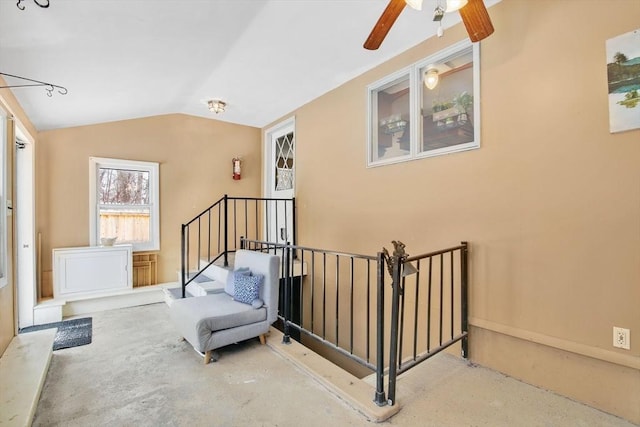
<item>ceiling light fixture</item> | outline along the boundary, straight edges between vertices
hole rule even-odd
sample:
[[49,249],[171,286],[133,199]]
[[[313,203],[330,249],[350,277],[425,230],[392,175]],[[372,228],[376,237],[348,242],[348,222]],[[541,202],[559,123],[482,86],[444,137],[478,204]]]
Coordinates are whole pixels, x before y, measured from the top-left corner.
[[433,90],[437,85],[439,81],[439,77],[438,70],[435,68],[430,68],[425,72],[424,77],[424,83],[426,87],[430,90]]
[[460,9],[465,6],[468,2],[468,0],[446,0],[446,7],[445,12],[450,13],[448,12],[453,12]]
[[421,10],[422,8],[422,6],[423,0],[405,0],[406,4],[416,10]]
[[226,106],[226,102],[219,100],[209,100],[208,103],[208,107],[210,111],[215,113],[217,114],[225,112]]

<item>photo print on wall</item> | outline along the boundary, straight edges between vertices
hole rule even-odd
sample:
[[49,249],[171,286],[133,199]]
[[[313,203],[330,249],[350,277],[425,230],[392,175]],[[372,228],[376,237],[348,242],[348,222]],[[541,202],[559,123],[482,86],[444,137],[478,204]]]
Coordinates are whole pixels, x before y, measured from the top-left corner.
[[610,133],[616,133],[640,128],[640,28],[610,39],[606,41],[609,109]]

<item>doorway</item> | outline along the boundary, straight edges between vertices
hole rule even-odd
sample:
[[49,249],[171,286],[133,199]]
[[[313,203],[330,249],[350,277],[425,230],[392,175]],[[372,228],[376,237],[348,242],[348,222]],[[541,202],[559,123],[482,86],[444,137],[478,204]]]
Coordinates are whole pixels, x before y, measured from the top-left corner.
[[37,303],[38,299],[36,281],[35,219],[35,197],[34,190],[35,186],[34,171],[34,144],[27,139],[16,125],[15,152],[15,170],[16,190],[15,201],[16,251],[16,274],[18,294],[18,327],[22,328],[34,325],[34,307]]
[[[295,129],[295,118],[293,117],[265,131],[265,163],[263,180],[265,197],[272,199],[292,199],[295,195],[295,150],[296,146]],[[288,204],[276,200],[268,202],[265,217],[265,240],[271,242],[282,243],[293,242],[294,212],[287,213]]]

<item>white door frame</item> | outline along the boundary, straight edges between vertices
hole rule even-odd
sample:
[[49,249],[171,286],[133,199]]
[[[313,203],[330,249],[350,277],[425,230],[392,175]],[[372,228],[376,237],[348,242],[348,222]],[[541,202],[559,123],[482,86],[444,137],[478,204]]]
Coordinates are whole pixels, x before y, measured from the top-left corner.
[[14,175],[16,192],[14,199],[16,230],[15,246],[17,273],[18,327],[22,328],[34,325],[34,308],[38,300],[36,273],[35,222],[35,159],[34,146],[16,124],[16,140],[24,144],[24,148],[16,148],[15,159],[15,171]]
[[[274,142],[277,138],[290,132],[294,132],[294,156],[297,144],[297,138],[295,126],[295,115],[275,125],[264,132],[264,136],[263,175],[263,197],[268,198],[282,198],[282,194],[277,196],[274,189],[275,181],[273,162],[274,154]],[[267,219],[265,214],[264,223],[264,234],[263,239],[267,241],[267,230],[273,228],[272,233],[277,233],[278,224],[267,224]],[[294,157],[293,172],[293,188],[285,198],[293,198],[295,194],[296,179],[295,177],[297,164]],[[289,226],[292,230],[293,218],[291,217],[288,222],[290,222]],[[289,239],[293,236],[287,236],[286,239]],[[281,238],[277,237],[278,241]]]

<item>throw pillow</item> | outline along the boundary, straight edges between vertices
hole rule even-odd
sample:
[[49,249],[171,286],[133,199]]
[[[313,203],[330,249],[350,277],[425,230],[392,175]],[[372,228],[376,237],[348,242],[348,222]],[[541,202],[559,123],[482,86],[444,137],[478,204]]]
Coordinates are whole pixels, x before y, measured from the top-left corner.
[[248,275],[236,274],[234,277],[234,300],[243,303],[252,305],[253,301],[259,298],[260,284],[261,286],[264,275]]
[[236,274],[241,275],[250,275],[251,273],[249,267],[245,267],[232,271],[230,271],[227,277],[227,280],[225,284],[225,293],[231,296],[234,296],[234,278]]

